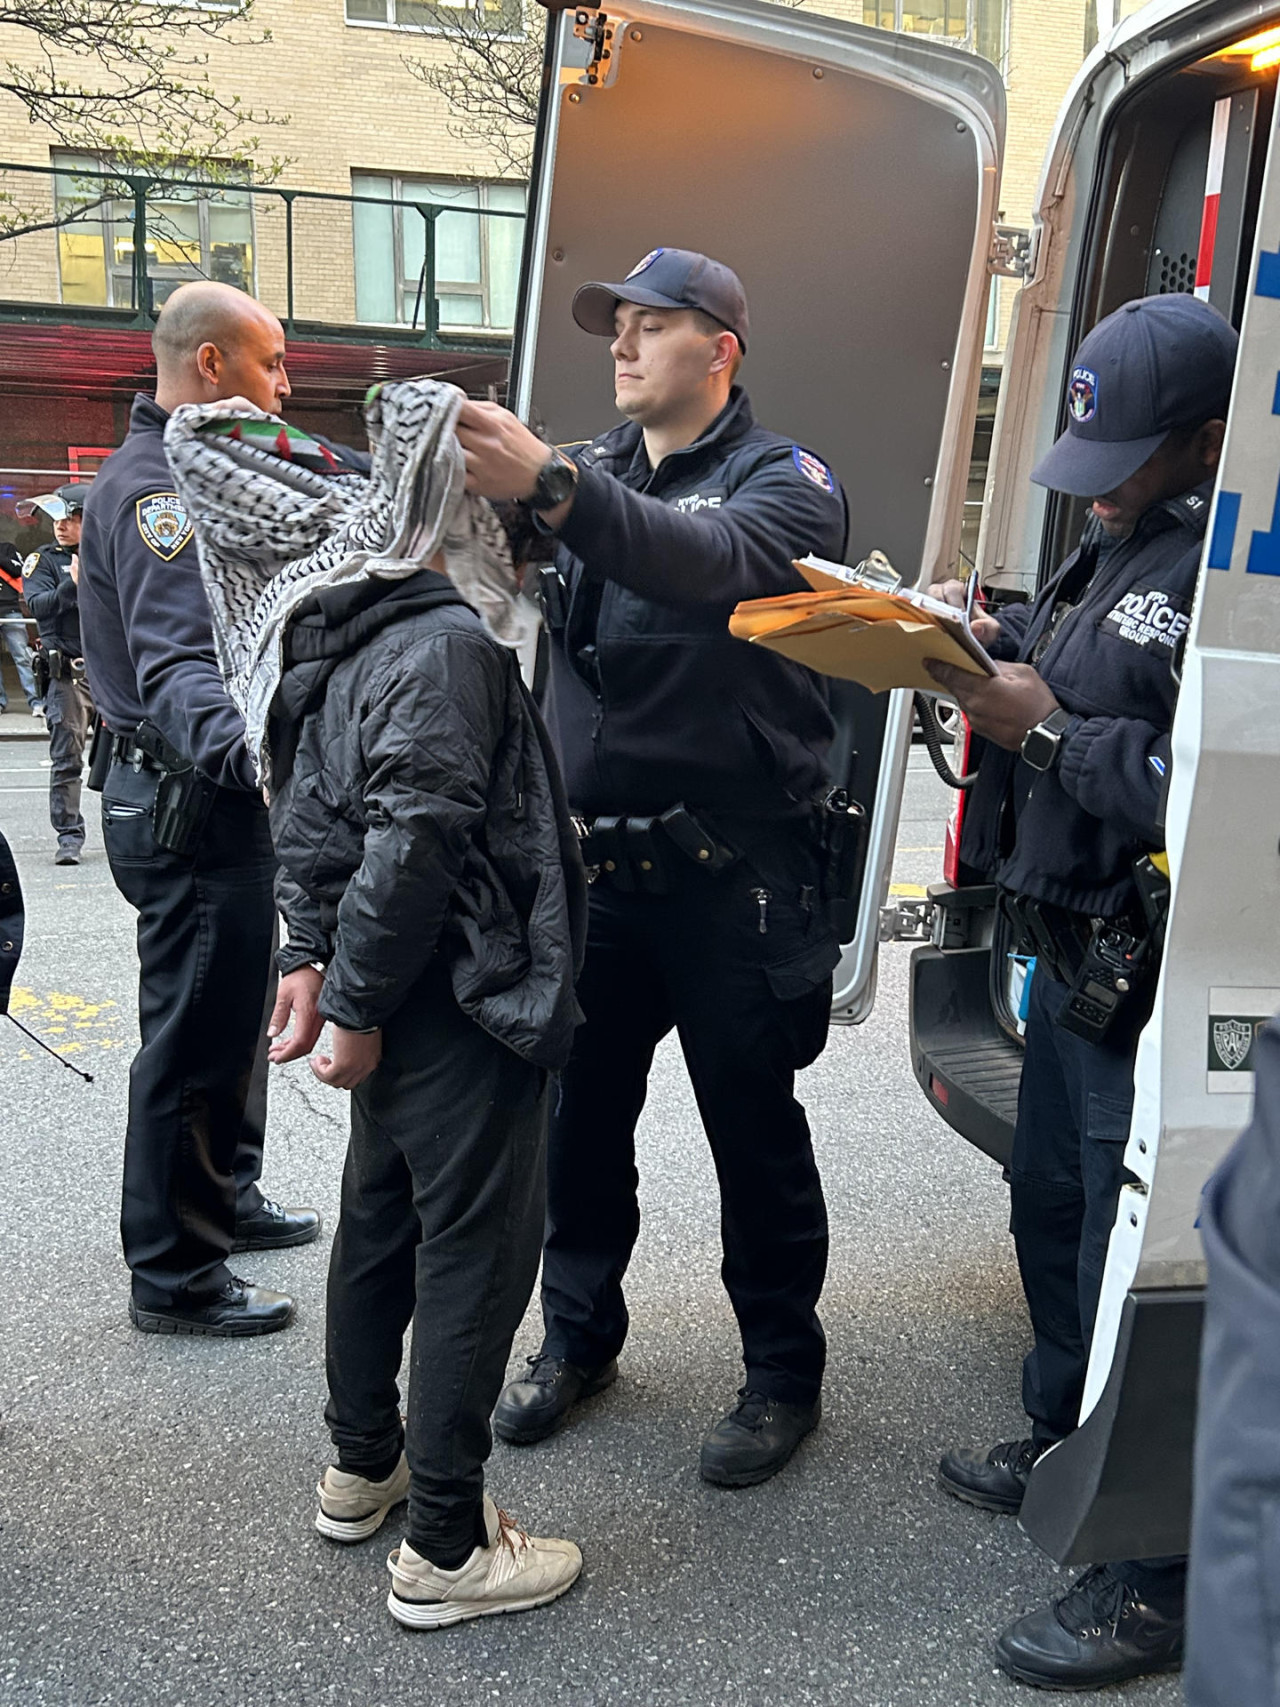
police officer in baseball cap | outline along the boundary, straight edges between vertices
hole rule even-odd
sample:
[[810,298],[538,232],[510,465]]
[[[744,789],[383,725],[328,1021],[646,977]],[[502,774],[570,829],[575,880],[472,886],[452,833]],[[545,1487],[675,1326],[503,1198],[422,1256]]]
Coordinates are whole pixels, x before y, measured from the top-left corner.
[[544,1344],[498,1403],[493,1428],[508,1441],[531,1443],[553,1432],[581,1399],[613,1382],[629,1324],[622,1284],[640,1224],[633,1141],[656,1043],[677,1029],[719,1175],[725,1248],[724,1276],[741,1335],[746,1376],[737,1400],[702,1442],[701,1475],[724,1486],[761,1482],[781,1468],[817,1421],[826,1347],[817,1311],[826,1266],[827,1218],[804,1110],[794,1097],[794,1078],[824,1047],[838,941],[823,912],[814,800],[826,791],[832,726],[820,680],[798,665],[734,641],[726,627],[736,601],[803,588],[791,560],[810,552],[839,558],[847,532],[843,494],[830,468],[813,452],[759,426],[735,377],[750,336],[745,291],[728,265],[686,249],[654,248],[617,282],[590,281],[577,291],[571,312],[583,330],[611,340],[616,405],[627,421],[590,443],[556,454],[508,412],[485,402],[465,404],[457,427],[473,491],[527,503],[555,541],[555,571],[544,578],[551,657],[547,712],[595,881],[579,1000],[585,1012],[552,1122],[543,1284]]
[[82,513],[90,486],[86,483],[68,483],[47,494],[20,501],[15,507],[21,517],[41,510],[53,524],[55,540],[28,555],[23,564],[24,594],[29,612],[37,624],[43,655],[41,662],[50,677],[43,693],[44,712],[50,735],[50,819],[57,838],[55,863],[66,866],[79,865],[85,834],[81,797],[84,750],[95,715],[84,664],[78,601],[78,555]]
[[[1093,499],[1081,543],[1037,598],[975,624],[1001,668],[990,680],[932,666],[985,743],[962,834],[961,861],[999,886],[1017,950],[1034,959],[1011,1169],[1012,1229],[1035,1341],[1024,1365],[1022,1400],[1031,1422],[1028,1437],[986,1449],[949,1451],[940,1462],[941,1486],[960,1500],[989,1511],[1016,1514],[1036,1459],[1077,1427],[1107,1248],[1123,1181],[1138,1033],[1152,1010],[1161,931],[1148,858],[1163,848],[1163,810],[1181,643],[1188,627],[1235,365],[1237,334],[1216,309],[1188,295],[1133,300],[1101,321],[1082,342],[1068,370],[1065,429],[1032,473],[1043,486]],[[1088,1689],[1181,1665],[1185,1560],[1145,1559],[1095,1564],[1049,1605],[1016,1620],[996,1642],[996,1660],[1014,1679],[1052,1689]],[[1123,956],[1115,1004],[1097,1002],[1097,967]],[[933,589],[959,603],[958,582]]]

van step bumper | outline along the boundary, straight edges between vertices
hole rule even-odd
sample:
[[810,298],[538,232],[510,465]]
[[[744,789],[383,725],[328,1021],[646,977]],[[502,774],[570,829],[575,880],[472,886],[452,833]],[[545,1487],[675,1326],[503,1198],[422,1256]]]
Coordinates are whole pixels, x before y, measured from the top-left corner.
[[927,1099],[947,1123],[971,1143],[1007,1168],[1010,1158],[1024,1050],[1000,1028],[991,1006],[989,947],[948,950],[926,947],[915,950],[911,958],[910,1035],[913,1071]]

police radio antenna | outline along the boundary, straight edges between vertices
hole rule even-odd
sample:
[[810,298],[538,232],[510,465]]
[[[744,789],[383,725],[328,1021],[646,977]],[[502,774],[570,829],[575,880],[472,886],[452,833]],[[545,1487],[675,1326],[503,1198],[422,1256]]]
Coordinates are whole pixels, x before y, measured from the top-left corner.
[[7,1013],[6,1017],[29,1039],[57,1060],[66,1068],[80,1077],[88,1084],[92,1084],[94,1080],[93,1075],[76,1067],[24,1025],[11,1013]]

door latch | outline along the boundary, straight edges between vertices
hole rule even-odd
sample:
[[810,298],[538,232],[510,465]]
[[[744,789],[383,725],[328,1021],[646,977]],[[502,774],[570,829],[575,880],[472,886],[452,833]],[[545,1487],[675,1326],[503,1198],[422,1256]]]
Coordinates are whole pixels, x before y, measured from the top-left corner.
[[879,915],[878,941],[882,943],[895,942],[931,942],[933,938],[933,922],[936,904],[930,899],[901,900],[881,908]]
[[585,8],[578,8],[574,17],[574,36],[591,46],[592,54],[585,71],[585,80],[590,85],[597,85],[605,79],[609,67],[606,62],[611,61],[614,29],[606,13]]
[[1032,230],[997,223],[994,227],[988,263],[989,271],[995,276],[1025,279],[1034,271],[1036,236]]

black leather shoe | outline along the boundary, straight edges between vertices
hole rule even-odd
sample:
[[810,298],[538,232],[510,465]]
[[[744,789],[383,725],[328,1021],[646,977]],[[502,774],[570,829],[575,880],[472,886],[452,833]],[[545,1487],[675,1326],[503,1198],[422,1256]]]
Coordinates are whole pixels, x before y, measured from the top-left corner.
[[190,1298],[178,1304],[145,1307],[130,1299],[129,1313],[134,1326],[147,1333],[221,1337],[248,1337],[264,1335],[286,1328],[294,1318],[295,1308],[292,1298],[232,1276],[220,1291],[206,1298]]
[[956,1449],[944,1455],[939,1465],[938,1480],[944,1491],[978,1508],[1004,1514],[1018,1514],[1032,1469],[1044,1449],[1027,1439],[997,1444],[987,1452],[971,1449]]
[[312,1208],[287,1208],[265,1197],[261,1206],[250,1218],[237,1221],[232,1246],[232,1252],[254,1251],[302,1245],[314,1241],[320,1233],[322,1223],[320,1214]]
[[1105,1566],[1090,1567],[1066,1592],[1048,1605],[1017,1620],[998,1639],[994,1653],[999,1666],[1016,1681],[1059,1691],[1091,1690],[1132,1678],[1182,1669],[1184,1618],[1168,1616],[1145,1603]]
[[802,1439],[817,1426],[821,1413],[821,1399],[808,1406],[787,1404],[744,1389],[739,1392],[739,1403],[708,1432],[701,1449],[700,1470],[703,1479],[723,1487],[751,1486],[769,1479],[788,1462]]
[[513,1444],[530,1444],[546,1438],[560,1426],[573,1406],[581,1400],[602,1391],[614,1382],[618,1372],[617,1359],[591,1369],[580,1368],[564,1359],[541,1353],[526,1360],[530,1373],[526,1378],[510,1383],[501,1395],[493,1415],[493,1431],[500,1439]]

